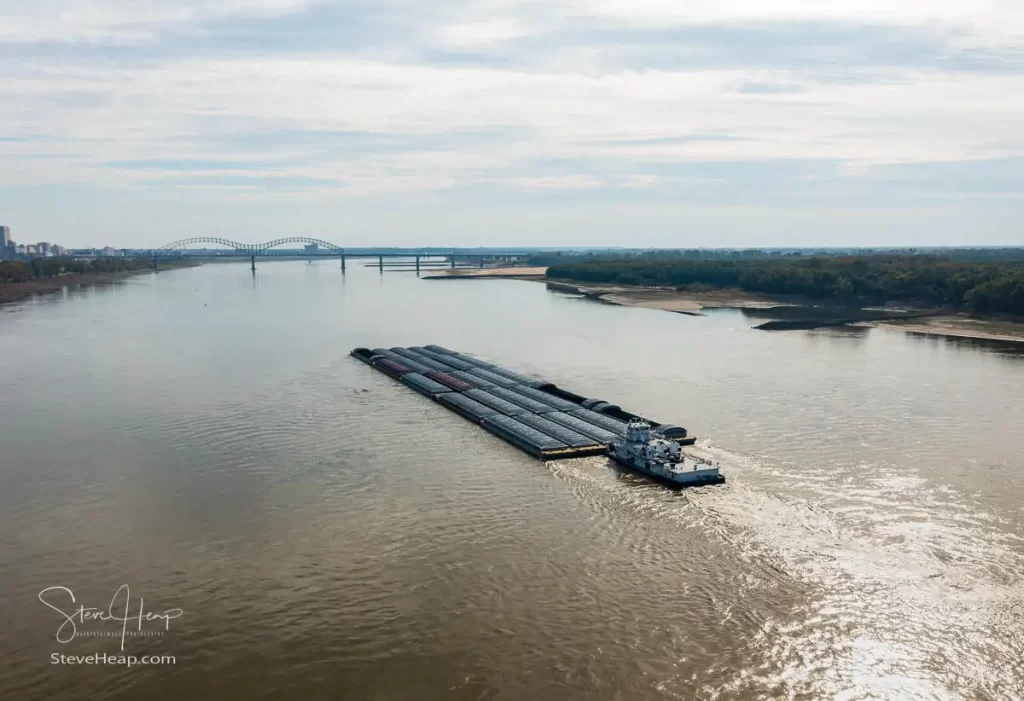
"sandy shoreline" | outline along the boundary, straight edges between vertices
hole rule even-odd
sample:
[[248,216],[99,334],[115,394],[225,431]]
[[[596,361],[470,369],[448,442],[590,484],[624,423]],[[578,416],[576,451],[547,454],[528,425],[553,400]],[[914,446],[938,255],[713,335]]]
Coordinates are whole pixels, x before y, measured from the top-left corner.
[[691,315],[702,315],[704,308],[726,307],[735,308],[769,308],[781,303],[762,296],[731,289],[696,291],[690,292],[671,289],[634,287],[619,285],[590,284],[582,285],[574,282],[555,280],[546,280],[549,289],[573,294],[577,294],[603,302],[623,306],[628,306],[662,310]]
[[950,315],[946,314],[906,321],[867,322],[859,325],[871,327],[884,327],[902,330],[911,333],[966,338],[981,339],[1024,343],[1024,323],[1020,322],[973,318],[966,315]]
[[[703,309],[717,307],[764,309],[794,303],[736,290],[717,290],[694,292],[648,288],[631,288],[622,286],[580,285],[556,281],[549,288],[569,292],[573,292],[607,303],[661,310],[692,315],[701,315]],[[933,316],[919,316],[913,319],[860,322],[851,323],[850,326],[885,327],[916,333],[1024,343],[1024,322],[1005,320],[975,318],[965,314],[960,315],[938,312]]]
[[507,267],[505,268],[484,268],[480,269],[458,268],[440,270],[433,274],[423,276],[422,279],[429,280],[438,280],[496,278],[504,278],[534,280],[545,280],[547,267]]
[[[583,284],[573,281],[549,279],[545,277],[546,268],[453,269],[425,279],[471,279],[504,278],[545,282],[549,289],[570,294],[576,294],[602,303],[661,310],[688,315],[702,316],[704,309],[719,307],[757,309],[766,309],[782,305],[788,306],[800,303],[793,300],[785,300],[732,289],[689,291],[604,284]],[[856,322],[848,325],[864,327],[885,327],[916,333],[1024,343],[1024,322],[977,318],[937,311],[934,316],[919,316],[915,319]]]

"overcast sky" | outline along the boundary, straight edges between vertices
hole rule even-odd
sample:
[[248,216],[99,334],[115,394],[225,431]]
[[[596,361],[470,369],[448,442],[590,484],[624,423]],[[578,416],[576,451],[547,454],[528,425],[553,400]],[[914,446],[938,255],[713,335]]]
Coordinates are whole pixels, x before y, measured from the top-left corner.
[[565,0],[561,2],[366,0],[0,0],[0,220],[19,242],[49,240],[71,245],[156,246],[184,236],[220,235],[249,243],[289,235],[310,235],[345,245],[727,246],[1024,244],[1024,3],[1019,0]]

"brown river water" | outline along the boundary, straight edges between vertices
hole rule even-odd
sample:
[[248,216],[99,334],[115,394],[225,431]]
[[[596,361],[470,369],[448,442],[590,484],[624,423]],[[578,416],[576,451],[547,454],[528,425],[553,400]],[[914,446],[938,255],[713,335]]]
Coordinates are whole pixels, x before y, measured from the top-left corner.
[[[1024,355],[1012,346],[909,335],[892,329],[766,333],[736,310],[699,317],[597,304],[516,280],[429,281],[325,261],[264,263],[253,279],[246,265],[215,265],[133,278],[117,286],[82,290],[0,308],[0,698],[21,701],[107,700],[550,699],[1020,699],[1024,692]],[[690,430],[730,480],[725,486],[673,492],[597,458],[543,464],[348,356],[351,347],[431,344],[462,350]],[[55,656],[173,655],[174,664],[55,664]],[[89,615],[135,617],[140,609],[174,619],[96,620]]]

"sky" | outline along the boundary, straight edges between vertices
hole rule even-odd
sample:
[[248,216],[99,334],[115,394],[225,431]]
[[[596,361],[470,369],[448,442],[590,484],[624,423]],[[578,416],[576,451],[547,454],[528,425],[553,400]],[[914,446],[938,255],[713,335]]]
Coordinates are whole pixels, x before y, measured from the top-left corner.
[[69,246],[153,247],[191,236],[220,236],[250,244],[284,236],[311,236],[346,246],[618,246],[635,247],[1024,245],[1024,4],[1018,0],[531,0],[0,0],[0,218],[18,242],[52,241]]

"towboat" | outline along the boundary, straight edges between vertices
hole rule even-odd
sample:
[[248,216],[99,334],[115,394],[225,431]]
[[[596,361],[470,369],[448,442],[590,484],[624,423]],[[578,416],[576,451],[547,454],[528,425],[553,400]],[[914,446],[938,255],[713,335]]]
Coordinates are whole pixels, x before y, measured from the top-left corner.
[[624,436],[609,442],[608,455],[621,464],[648,475],[678,486],[697,486],[725,483],[725,478],[721,475],[717,465],[701,458],[683,453],[679,444],[651,427],[649,423],[640,419],[633,419],[628,422]]

